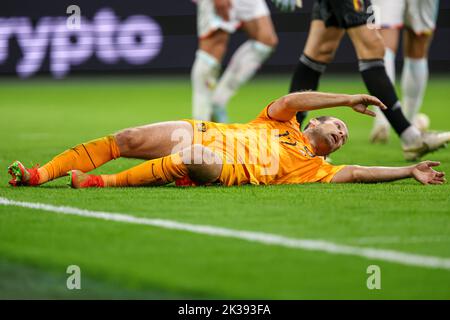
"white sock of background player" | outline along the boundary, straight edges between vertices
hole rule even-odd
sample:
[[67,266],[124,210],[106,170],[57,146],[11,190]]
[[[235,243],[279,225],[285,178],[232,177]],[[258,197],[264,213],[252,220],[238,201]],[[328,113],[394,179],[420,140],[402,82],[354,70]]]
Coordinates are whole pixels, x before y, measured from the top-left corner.
[[414,117],[418,112],[421,106],[427,84],[429,72],[427,58],[414,59],[412,58],[405,58],[402,72],[401,87],[402,85],[403,106],[404,114],[409,121],[412,121]]
[[233,55],[230,62],[226,68],[213,94],[213,106],[217,109],[225,109],[226,106],[231,98],[243,84],[247,82],[256,72],[273,51],[272,47],[255,40],[248,40],[239,47]]
[[211,119],[212,107],[212,97],[220,69],[220,63],[215,57],[202,50],[197,50],[195,60],[191,72],[192,94],[192,115],[195,120],[204,120],[208,121]]
[[[386,72],[389,78],[394,85],[395,85],[395,52],[389,48],[385,48],[385,54],[384,59]],[[375,123],[376,126],[383,126],[387,127],[391,125],[389,123],[388,121],[381,110],[381,109],[377,108],[373,108],[376,114]]]

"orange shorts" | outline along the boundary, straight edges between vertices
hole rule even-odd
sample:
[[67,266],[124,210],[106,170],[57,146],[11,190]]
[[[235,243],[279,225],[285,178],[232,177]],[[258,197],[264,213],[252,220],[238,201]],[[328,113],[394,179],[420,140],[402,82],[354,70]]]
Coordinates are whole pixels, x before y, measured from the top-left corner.
[[[225,160],[222,165],[222,169],[218,181],[220,184],[226,186],[241,185],[250,183],[250,178],[248,172],[243,164],[237,163],[227,163]],[[204,142],[209,140],[203,138],[203,134],[212,127],[218,126],[214,123],[206,121],[195,120],[187,119],[182,120],[188,122],[193,126],[193,135],[192,144],[201,144],[208,148],[208,145]],[[189,180],[185,178],[180,179],[175,183],[179,186],[200,185],[193,181]]]

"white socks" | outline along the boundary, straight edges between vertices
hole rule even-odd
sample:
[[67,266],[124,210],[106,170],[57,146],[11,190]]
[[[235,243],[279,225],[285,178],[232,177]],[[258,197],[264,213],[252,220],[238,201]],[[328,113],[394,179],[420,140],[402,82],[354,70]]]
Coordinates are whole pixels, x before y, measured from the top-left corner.
[[201,50],[197,50],[195,61],[191,70],[192,94],[192,114],[194,119],[199,120],[203,120],[210,121],[212,110],[212,95],[217,82],[217,78],[220,70],[220,65],[216,58]]
[[402,143],[405,148],[409,148],[420,147],[422,144],[421,131],[420,133],[419,129],[412,125],[405,130],[405,132],[404,130],[400,136]]
[[274,48],[260,42],[253,40],[248,40],[239,47],[233,55],[229,64],[223,74],[213,94],[213,102],[214,108],[225,108],[232,96],[234,95],[241,85],[245,83],[253,76],[263,63],[270,55]]
[[[393,85],[395,85],[395,57],[396,55],[394,51],[389,48],[385,47],[385,53],[384,60],[386,72]],[[375,121],[375,126],[381,126],[390,127],[390,125],[388,121],[381,110],[382,109],[376,108],[375,109],[376,116]]]
[[386,71],[389,78],[394,85],[395,83],[396,78],[395,61],[396,54],[392,49],[388,48],[385,48],[385,54],[384,58]]
[[428,79],[428,65],[427,58],[414,59],[410,58],[405,58],[402,74],[401,82],[403,99],[403,109],[406,117],[410,122],[418,112],[422,103]]

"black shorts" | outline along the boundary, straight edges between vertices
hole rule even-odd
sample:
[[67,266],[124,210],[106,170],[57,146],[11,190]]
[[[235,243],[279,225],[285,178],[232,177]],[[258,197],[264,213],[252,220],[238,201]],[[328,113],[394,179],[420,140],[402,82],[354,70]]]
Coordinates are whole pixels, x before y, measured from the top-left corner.
[[313,5],[312,16],[312,20],[323,20],[327,28],[331,26],[346,29],[359,26],[366,24],[371,14],[367,14],[367,9],[371,4],[370,0],[315,0]]

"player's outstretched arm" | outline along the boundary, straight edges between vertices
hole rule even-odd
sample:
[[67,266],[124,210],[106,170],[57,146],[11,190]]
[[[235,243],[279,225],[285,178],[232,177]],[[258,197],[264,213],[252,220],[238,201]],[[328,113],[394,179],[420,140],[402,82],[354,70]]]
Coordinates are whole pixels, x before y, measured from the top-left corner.
[[341,106],[351,107],[354,111],[371,116],[375,116],[375,113],[367,109],[370,104],[386,110],[386,106],[376,97],[364,94],[351,95],[343,94],[325,93],[319,92],[307,91],[288,94],[276,100],[269,108],[269,116],[273,119],[281,121],[289,121],[298,111],[309,111]]
[[414,165],[402,167],[374,167],[352,166],[347,166],[340,170],[333,178],[331,182],[334,183],[369,183],[393,181],[408,178],[413,178],[423,184],[443,184],[445,181],[445,173],[434,170],[433,167],[440,165],[440,162],[430,161],[424,161]]

